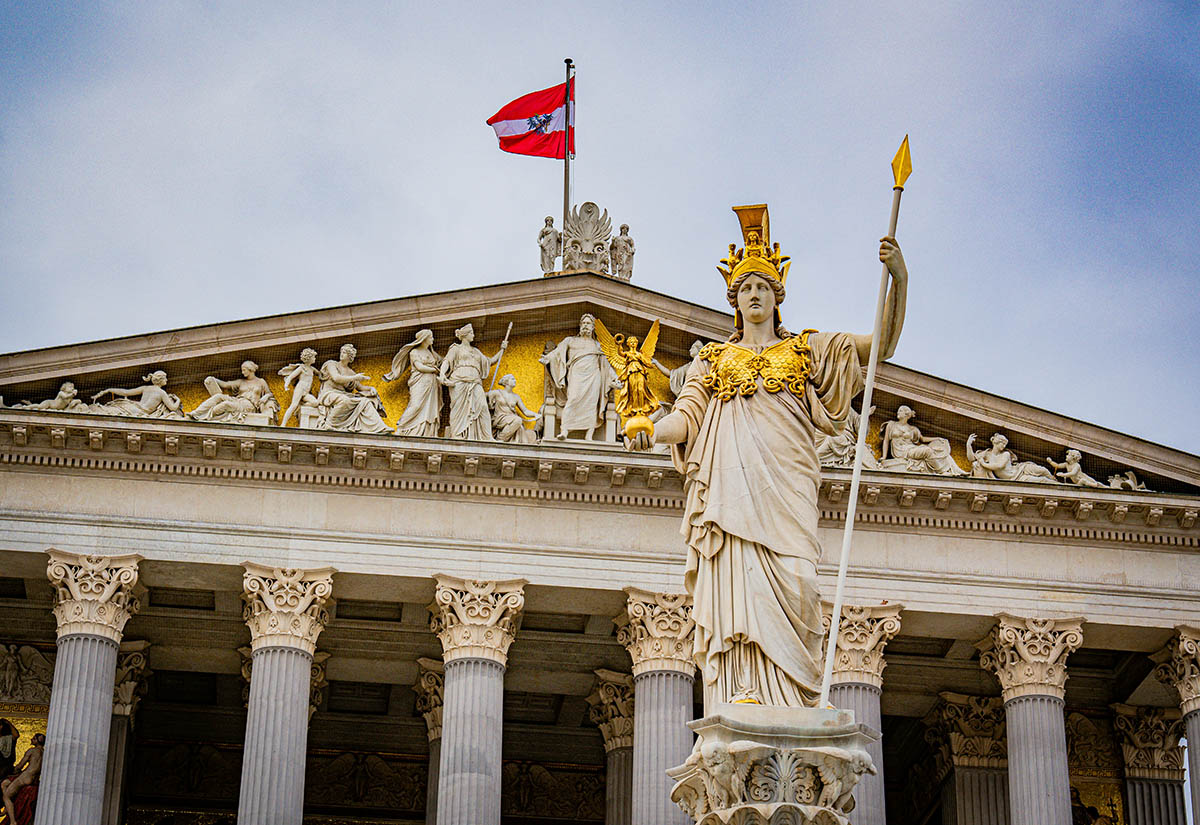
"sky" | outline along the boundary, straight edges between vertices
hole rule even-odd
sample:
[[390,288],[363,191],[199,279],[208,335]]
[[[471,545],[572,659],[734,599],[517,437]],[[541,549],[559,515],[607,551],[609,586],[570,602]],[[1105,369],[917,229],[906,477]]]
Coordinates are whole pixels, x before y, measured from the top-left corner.
[[540,276],[536,238],[544,217],[562,212],[562,163],[501,153],[486,119],[513,97],[562,82],[564,56],[578,64],[573,201],[595,201],[630,228],[637,245],[633,283],[704,305],[727,308],[715,264],[739,235],[731,204],[767,202],[774,237],[793,258],[783,316],[790,327],[869,332],[879,275],[877,248],[891,205],[890,161],[903,135],[910,134],[914,171],[904,194],[898,234],[911,274],[907,321],[894,361],[905,366],[1193,453],[1200,453],[1200,265],[1200,48],[1200,4],[1143,2],[738,3],[182,3],[0,3],[0,351],[6,352]]

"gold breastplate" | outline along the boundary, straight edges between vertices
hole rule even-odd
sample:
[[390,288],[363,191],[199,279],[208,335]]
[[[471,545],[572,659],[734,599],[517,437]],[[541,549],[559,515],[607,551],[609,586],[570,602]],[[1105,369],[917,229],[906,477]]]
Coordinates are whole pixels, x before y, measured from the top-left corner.
[[817,331],[809,329],[798,335],[775,344],[758,353],[736,344],[726,343],[711,343],[704,346],[697,356],[710,364],[710,370],[702,379],[704,385],[709,388],[717,399],[726,401],[736,396],[749,397],[757,391],[760,381],[763,389],[773,394],[786,389],[798,396],[803,397],[806,382],[812,371],[812,353],[808,343],[809,335]]

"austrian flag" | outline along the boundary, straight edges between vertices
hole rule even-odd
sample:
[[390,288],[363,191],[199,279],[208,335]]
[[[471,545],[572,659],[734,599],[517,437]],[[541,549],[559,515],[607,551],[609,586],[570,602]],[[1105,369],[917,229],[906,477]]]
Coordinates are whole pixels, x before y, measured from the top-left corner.
[[566,98],[566,83],[525,95],[507,104],[486,122],[494,128],[502,150],[512,153],[560,159],[564,159],[564,147],[569,139],[571,154],[575,153],[574,102],[574,77],[570,82],[570,116],[568,125]]

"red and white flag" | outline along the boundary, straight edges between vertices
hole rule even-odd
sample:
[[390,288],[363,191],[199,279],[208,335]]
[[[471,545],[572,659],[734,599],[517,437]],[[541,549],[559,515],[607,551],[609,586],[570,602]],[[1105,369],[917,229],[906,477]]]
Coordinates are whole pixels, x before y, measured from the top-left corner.
[[502,150],[511,153],[561,159],[568,141],[571,153],[575,153],[574,102],[574,77],[570,81],[570,115],[568,124],[566,97],[566,83],[525,95],[507,104],[486,122],[494,128]]

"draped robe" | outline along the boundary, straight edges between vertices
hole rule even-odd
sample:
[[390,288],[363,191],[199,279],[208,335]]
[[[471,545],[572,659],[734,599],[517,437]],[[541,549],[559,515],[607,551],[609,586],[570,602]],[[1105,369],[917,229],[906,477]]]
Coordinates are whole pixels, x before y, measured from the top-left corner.
[[770,394],[759,383],[754,394],[719,400],[702,380],[714,367],[698,356],[673,407],[686,420],[687,440],[672,447],[673,461],[684,478],[686,501],[682,532],[689,547],[684,583],[693,600],[694,657],[703,677],[705,708],[736,699],[753,699],[772,706],[812,706],[819,695],[823,630],[816,567],[820,554],[817,499],[821,474],[814,441],[817,431],[833,435],[850,410],[850,401],[863,387],[862,369],[852,335],[845,333],[812,333],[808,339],[813,364],[801,398],[786,388]]

